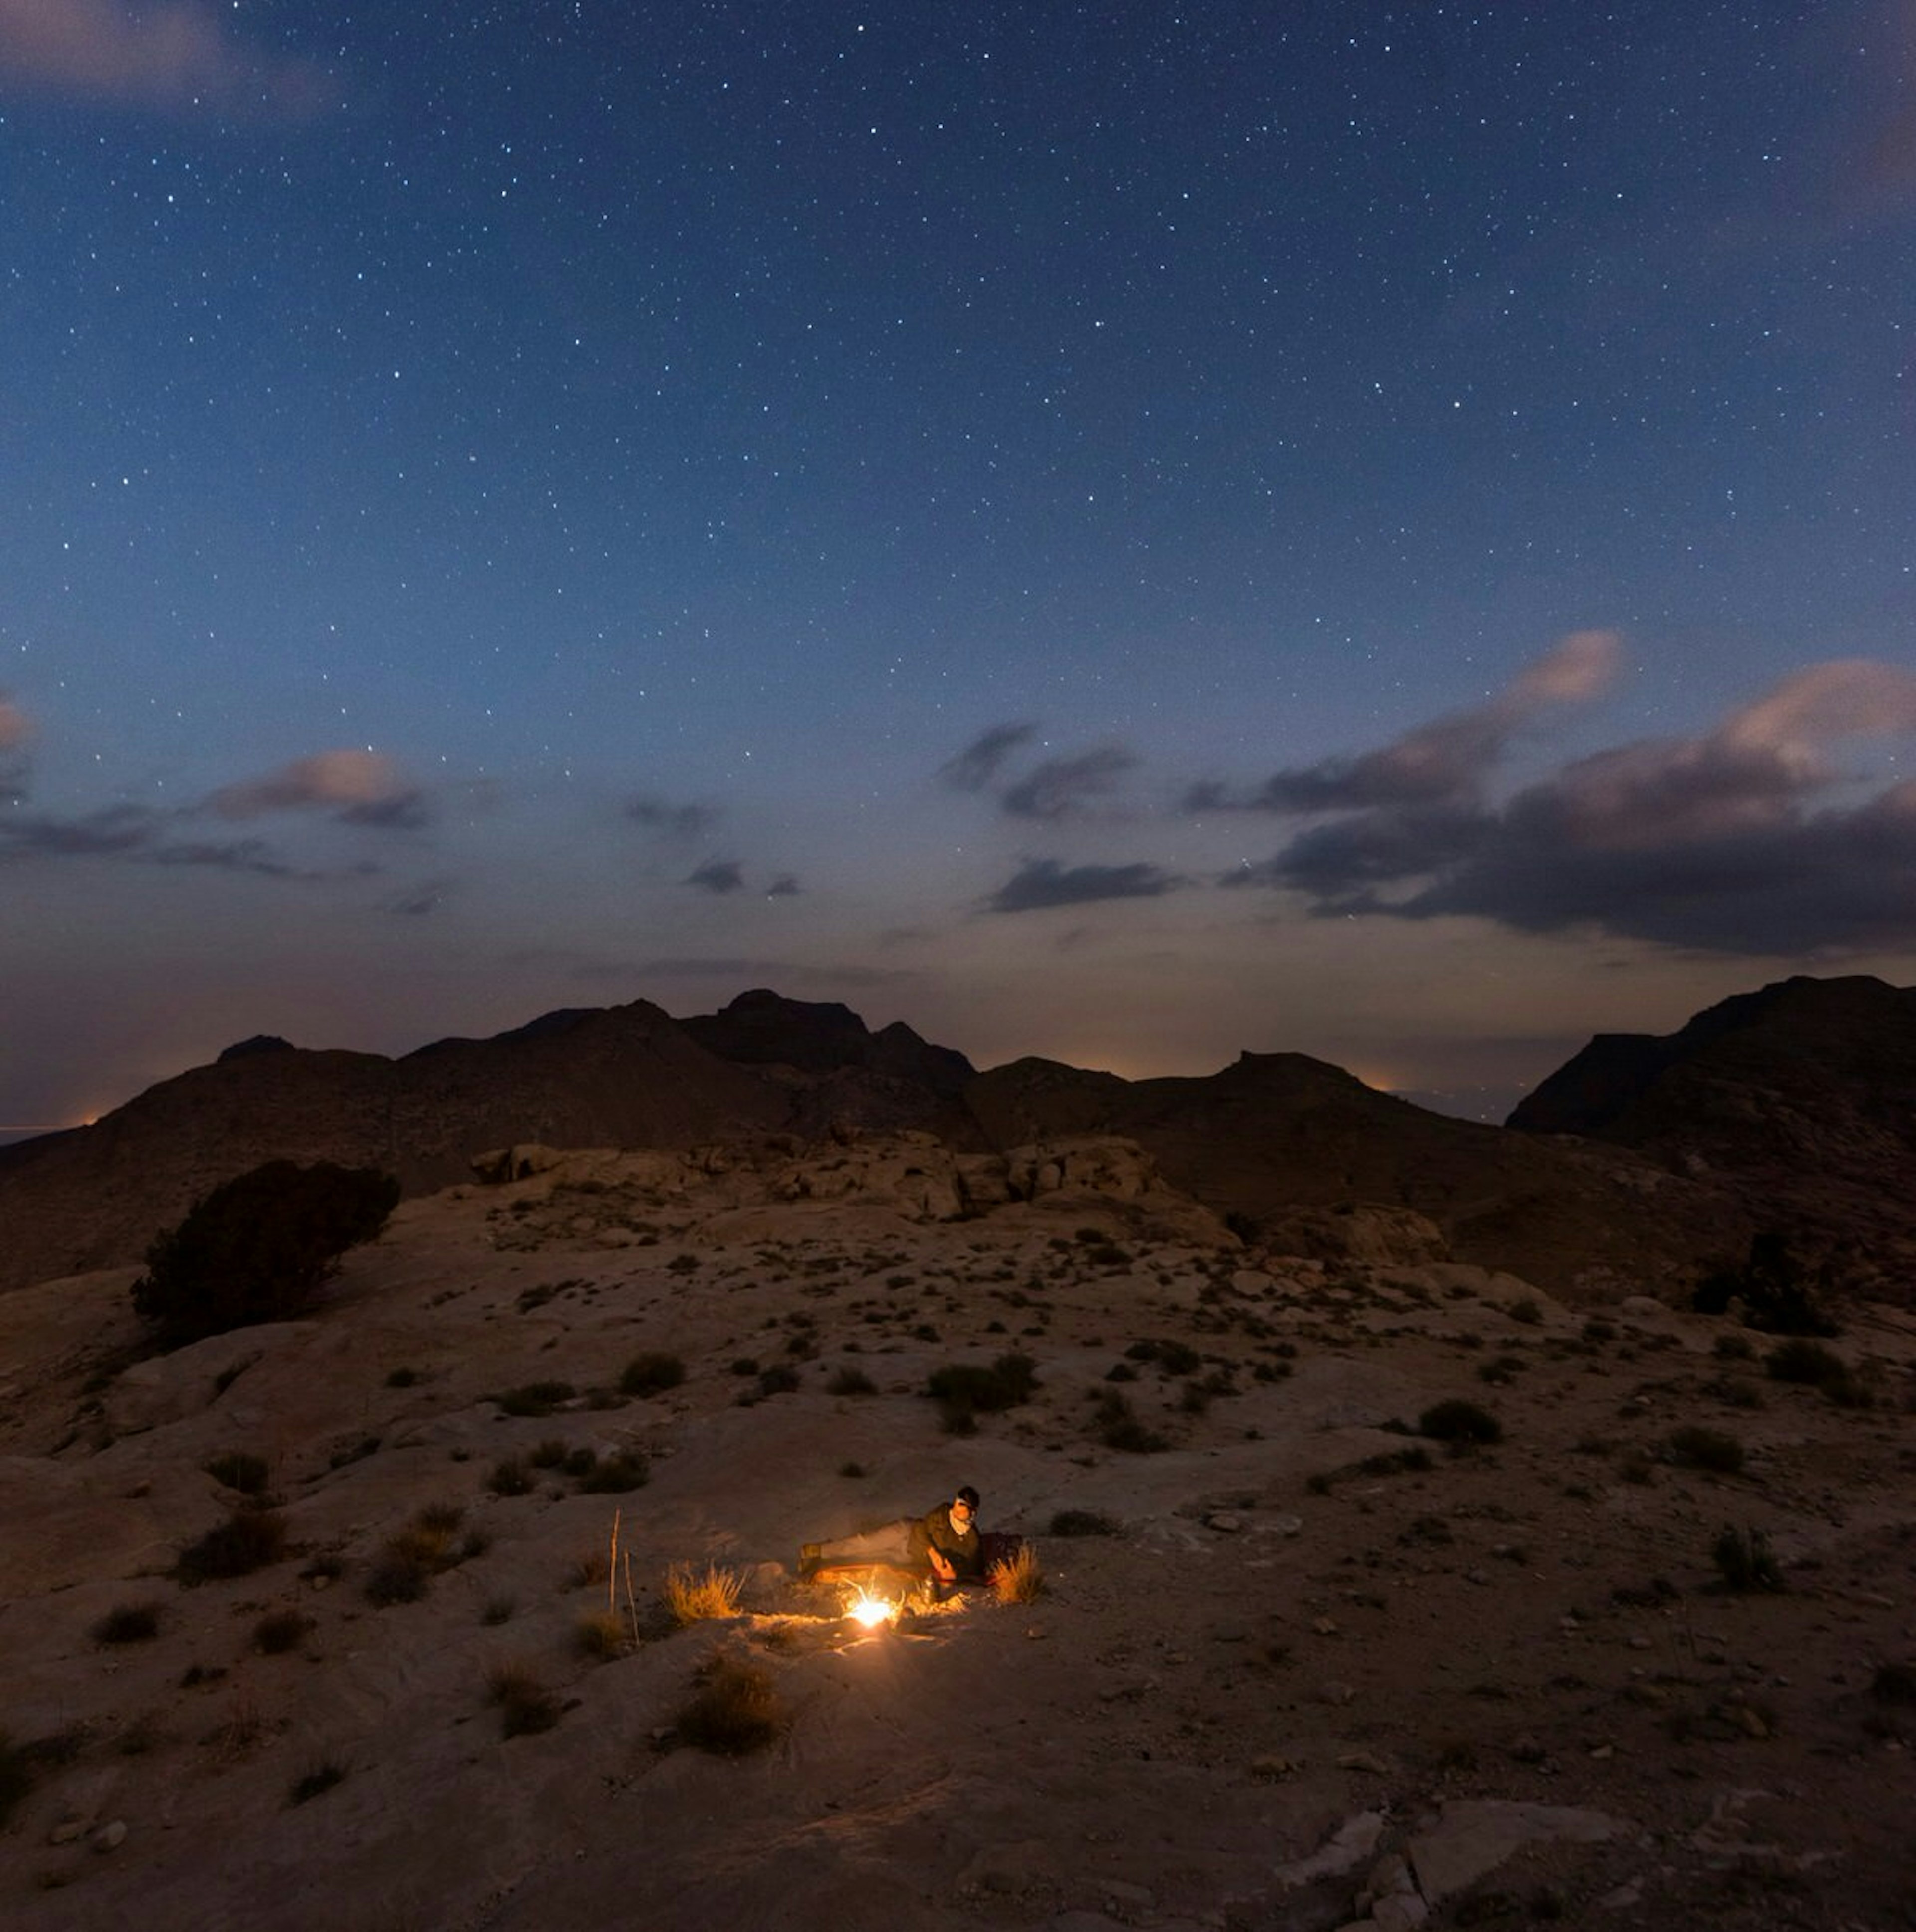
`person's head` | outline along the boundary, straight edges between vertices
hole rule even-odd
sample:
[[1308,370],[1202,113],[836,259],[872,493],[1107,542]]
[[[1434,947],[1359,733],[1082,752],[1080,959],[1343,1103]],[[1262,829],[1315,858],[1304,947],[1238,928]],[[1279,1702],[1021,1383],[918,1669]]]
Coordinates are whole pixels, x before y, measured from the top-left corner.
[[974,1487],[967,1485],[959,1489],[951,1506],[951,1514],[955,1522],[962,1525],[969,1525],[976,1516],[979,1506],[979,1494]]

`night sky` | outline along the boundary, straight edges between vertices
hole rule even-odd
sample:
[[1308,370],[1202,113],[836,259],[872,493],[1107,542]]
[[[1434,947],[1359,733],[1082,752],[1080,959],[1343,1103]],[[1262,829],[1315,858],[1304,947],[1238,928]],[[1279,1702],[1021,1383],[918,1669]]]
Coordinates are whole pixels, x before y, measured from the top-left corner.
[[0,1129],[70,1124],[252,1034],[385,1052],[640,997],[693,1013],[760,985],[908,1023],[985,1065],[1032,1052],[1128,1074],[1211,1071],[1245,1048],[1315,1053],[1378,1084],[1499,1110],[1597,1030],[1670,1030],[1708,1002],[1797,970],[1916,975],[1916,8],[1888,1],[1450,4],[520,4],[480,8],[0,1]]

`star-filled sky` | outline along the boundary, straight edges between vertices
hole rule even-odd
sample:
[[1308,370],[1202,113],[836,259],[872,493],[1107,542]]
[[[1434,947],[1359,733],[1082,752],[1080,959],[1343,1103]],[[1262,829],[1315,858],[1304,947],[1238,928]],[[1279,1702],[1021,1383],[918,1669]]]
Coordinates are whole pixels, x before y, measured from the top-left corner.
[[68,1124],[253,1033],[384,1052],[643,997],[685,1014],[760,985],[898,1019],[987,1064],[1033,1052],[1131,1075],[1211,1070],[1244,1049],[1307,1052],[1464,1112],[1498,1111],[1597,1030],[1670,1030],[1702,1004],[1797,970],[1909,977],[1916,953],[1916,9],[1903,0],[1196,4],[547,4],[350,8],[328,0],[0,1],[0,1129]]

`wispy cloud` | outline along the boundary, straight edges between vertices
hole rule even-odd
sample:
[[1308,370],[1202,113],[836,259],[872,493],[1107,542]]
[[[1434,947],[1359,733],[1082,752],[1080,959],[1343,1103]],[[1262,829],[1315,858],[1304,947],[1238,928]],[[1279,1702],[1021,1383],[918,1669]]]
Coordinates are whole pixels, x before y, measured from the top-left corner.
[[195,867],[247,873],[299,883],[320,883],[375,875],[379,868],[367,861],[334,869],[299,866],[280,856],[262,840],[244,839],[224,842],[179,838],[171,835],[180,817],[132,803],[119,803],[71,818],[16,813],[0,815],[0,860],[115,860],[162,867]]
[[1112,794],[1125,776],[1140,764],[1138,756],[1123,746],[1113,745],[1096,747],[1076,756],[1045,761],[1005,791],[1000,801],[1004,812],[1013,817],[1052,823],[1078,815]]
[[337,86],[318,63],[278,53],[233,32],[228,16],[196,0],[133,9],[112,0],[0,0],[0,88],[7,85],[179,113],[203,110],[250,119],[300,122],[312,118],[338,104]]
[[242,820],[280,812],[330,811],[346,823],[379,828],[412,829],[425,822],[430,815],[423,796],[403,779],[393,761],[380,754],[356,748],[326,752],[295,761],[260,778],[222,788],[205,800],[206,808],[228,820]]
[[775,876],[766,889],[766,897],[778,898],[799,896],[802,890],[796,876],[787,873]]
[[1033,723],[1007,723],[990,728],[939,770],[938,777],[949,788],[971,794],[982,791],[992,784],[1009,758],[1034,737],[1038,727]]
[[1636,742],[1575,761],[1494,808],[1442,794],[1435,800],[1383,802],[1305,830],[1268,862],[1227,876],[1227,882],[1290,888],[1320,914],[1374,913],[1411,918],[1471,914],[1517,929],[1546,932],[1579,926],[1710,950],[1789,956],[1916,943],[1916,779],[1876,789],[1834,760],[1837,748],[1861,739],[1916,734],[1916,674],[1878,662],[1852,659],[1815,664],[1795,673],[1701,736]]
[[738,862],[713,860],[699,866],[682,883],[716,895],[726,895],[742,890],[744,884],[742,867]]
[[32,736],[32,724],[25,712],[0,693],[0,803],[17,802],[27,796],[28,764],[25,750]]
[[706,835],[717,824],[721,814],[715,808],[694,802],[674,802],[652,794],[640,794],[629,800],[623,809],[626,818],[652,831],[676,837],[691,837]]
[[1140,862],[1116,866],[1087,865],[1069,867],[1053,859],[1029,860],[985,902],[988,910],[1009,913],[1109,900],[1157,896],[1174,890],[1184,881],[1152,865]]
[[1241,796],[1216,783],[1196,787],[1185,801],[1192,811],[1248,809],[1292,814],[1360,808],[1398,808],[1462,802],[1474,800],[1513,736],[1549,706],[1587,700],[1600,693],[1614,678],[1621,662],[1621,641],[1614,632],[1594,630],[1573,633],[1522,670],[1505,688],[1483,704],[1431,721],[1375,751],[1279,771],[1252,792]]

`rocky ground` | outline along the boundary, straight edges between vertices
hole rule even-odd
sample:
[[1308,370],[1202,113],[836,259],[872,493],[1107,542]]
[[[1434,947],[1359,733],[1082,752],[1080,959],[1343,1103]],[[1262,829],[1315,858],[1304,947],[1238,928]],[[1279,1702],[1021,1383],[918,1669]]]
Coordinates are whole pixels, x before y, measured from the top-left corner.
[[[1434,1259],[1389,1216],[1327,1261],[1255,1251],[1110,1151],[1027,1166],[996,1198],[974,1168],[967,1220],[916,1142],[751,1162],[601,1155],[408,1202],[306,1318],[142,1360],[123,1268],[0,1296],[0,1914],[18,1928],[524,1928],[785,1924],[1294,1928],[1443,1925],[1887,1928],[1916,1925],[1916,1866],[1908,1851],[1916,1720],[1916,1322],[1894,1310],[1852,1310],[1821,1385],[1768,1372],[1768,1339],[1644,1300],[1571,1310],[1516,1279]],[[985,1522],[1032,1539],[1044,1588],[1024,1602],[985,1592],[866,1631],[791,1573],[799,1544],[928,1507],[965,1480],[983,1491]],[[925,1389],[935,1370],[1028,1357],[1036,1385],[961,1433]],[[674,1625],[666,1600],[675,1564],[734,1574],[739,1612]],[[244,1574],[184,1582],[200,1538],[236,1518],[265,1561]],[[1445,1401],[1489,1414],[1502,1437],[1455,1452],[1419,1421]],[[768,1742],[732,1756],[700,1747],[718,1688],[720,1718],[765,1719]],[[1726,1530],[1760,1584],[1730,1589],[1717,1549]]]

